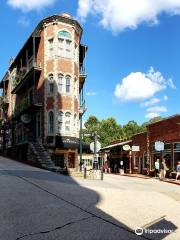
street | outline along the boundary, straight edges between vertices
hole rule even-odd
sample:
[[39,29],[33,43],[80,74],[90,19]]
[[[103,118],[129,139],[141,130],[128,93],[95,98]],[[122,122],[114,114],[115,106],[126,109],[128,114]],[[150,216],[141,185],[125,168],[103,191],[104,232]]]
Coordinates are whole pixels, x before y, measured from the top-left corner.
[[[57,239],[68,240],[93,240],[144,239],[180,239],[180,187],[172,184],[161,182],[155,179],[142,179],[116,175],[104,175],[104,180],[85,180],[81,178],[69,177],[29,166],[6,158],[0,157],[0,240],[53,240]],[[149,229],[156,231],[165,229],[167,233],[151,232],[145,232],[141,235],[135,235],[135,228]]]

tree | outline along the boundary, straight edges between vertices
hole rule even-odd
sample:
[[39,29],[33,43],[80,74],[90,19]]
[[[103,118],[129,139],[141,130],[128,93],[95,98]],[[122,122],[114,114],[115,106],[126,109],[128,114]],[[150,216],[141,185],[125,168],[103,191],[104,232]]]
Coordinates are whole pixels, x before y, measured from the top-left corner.
[[111,117],[107,119],[100,121],[94,116],[90,116],[88,120],[85,123],[85,129],[83,129],[84,139],[85,142],[87,143],[91,143],[92,141],[92,134],[96,131],[99,137],[99,141],[101,142],[102,147],[103,147],[109,144],[113,141],[123,138],[123,131],[121,126],[117,123],[115,119]]
[[143,128],[142,130],[142,126],[140,126],[133,120],[130,121],[125,125],[123,127],[124,134],[127,138],[130,137],[135,134],[142,132]]
[[92,134],[96,131],[98,134],[99,132],[99,121],[96,116],[91,115],[85,123],[84,125],[85,127],[83,130],[83,136],[84,136],[83,138],[86,143],[91,143],[92,141]]
[[100,134],[100,139],[102,146],[102,147],[106,146],[110,144],[114,141],[117,140],[119,140],[124,137],[122,127],[118,124],[114,118],[111,117],[101,121],[100,124],[100,131],[99,136]]

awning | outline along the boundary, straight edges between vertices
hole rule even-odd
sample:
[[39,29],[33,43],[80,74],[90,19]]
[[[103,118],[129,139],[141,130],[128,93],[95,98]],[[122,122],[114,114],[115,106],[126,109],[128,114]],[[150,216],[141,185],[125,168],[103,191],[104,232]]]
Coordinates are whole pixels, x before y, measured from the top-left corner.
[[132,142],[132,140],[126,140],[128,141],[120,142],[115,144],[109,145],[103,148],[100,149],[103,150],[104,150],[112,148],[118,146],[123,146],[124,145]]

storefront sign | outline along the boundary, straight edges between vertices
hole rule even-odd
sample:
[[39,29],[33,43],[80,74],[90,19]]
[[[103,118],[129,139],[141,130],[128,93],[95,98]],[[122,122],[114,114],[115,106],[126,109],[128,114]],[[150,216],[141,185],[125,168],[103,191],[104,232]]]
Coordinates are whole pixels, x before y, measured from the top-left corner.
[[133,152],[137,152],[140,151],[140,147],[138,146],[132,146],[132,150]]
[[164,143],[160,141],[156,141],[155,144],[155,150],[158,151],[163,151],[164,149]]
[[131,148],[129,145],[124,145],[123,148],[124,151],[128,151],[132,149]]
[[31,116],[28,114],[25,114],[21,115],[21,121],[26,124],[30,123],[31,121]]

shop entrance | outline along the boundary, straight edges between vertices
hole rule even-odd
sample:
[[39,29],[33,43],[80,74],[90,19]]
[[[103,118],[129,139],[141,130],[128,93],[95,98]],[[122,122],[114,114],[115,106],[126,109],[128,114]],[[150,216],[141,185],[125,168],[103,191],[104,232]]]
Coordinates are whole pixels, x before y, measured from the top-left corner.
[[75,168],[75,153],[73,152],[69,152],[68,155],[68,167],[71,168]]

